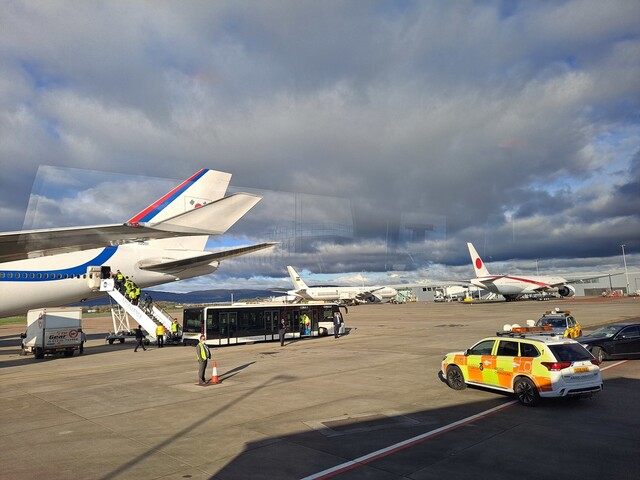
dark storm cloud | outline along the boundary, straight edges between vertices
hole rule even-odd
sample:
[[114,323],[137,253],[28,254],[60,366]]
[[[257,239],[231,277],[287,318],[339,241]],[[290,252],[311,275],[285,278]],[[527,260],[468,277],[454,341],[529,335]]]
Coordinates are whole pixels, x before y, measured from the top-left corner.
[[[625,1],[509,2],[282,2],[89,2],[61,4],[11,2],[3,11],[0,26],[0,155],[3,170],[0,207],[4,229],[19,229],[38,165],[72,167],[130,175],[181,179],[204,167],[232,172],[232,185],[264,192],[265,200],[233,229],[233,235],[252,241],[279,239],[302,267],[327,273],[400,270],[417,272],[436,263],[468,266],[467,241],[475,242],[496,259],[562,259],[563,268],[590,258],[593,266],[607,265],[622,241],[630,246],[630,261],[638,261],[638,147],[639,142],[640,4]],[[90,185],[64,205],[42,202],[47,223],[87,218],[83,202],[109,201],[103,217],[146,205],[135,182],[121,181],[127,205],[106,185]],[[288,263],[282,247],[274,260],[266,255],[246,269],[240,259],[227,266],[245,275],[274,275]],[[334,234],[299,238],[302,224],[331,225]]]

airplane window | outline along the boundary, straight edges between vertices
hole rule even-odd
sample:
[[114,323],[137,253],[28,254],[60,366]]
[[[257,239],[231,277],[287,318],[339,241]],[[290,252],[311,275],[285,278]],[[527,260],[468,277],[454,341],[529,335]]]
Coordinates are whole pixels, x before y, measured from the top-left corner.
[[22,276],[22,277],[26,279],[28,277],[27,273],[23,273]]
[[4,278],[5,276],[5,274],[4,273],[0,273],[0,278]]
[[32,279],[36,277],[35,276],[34,273],[32,273],[28,276]]
[[7,276],[7,278],[13,278],[13,274],[12,273],[8,273]]
[[37,276],[38,279],[41,279],[42,278],[42,274],[40,273],[38,273]]

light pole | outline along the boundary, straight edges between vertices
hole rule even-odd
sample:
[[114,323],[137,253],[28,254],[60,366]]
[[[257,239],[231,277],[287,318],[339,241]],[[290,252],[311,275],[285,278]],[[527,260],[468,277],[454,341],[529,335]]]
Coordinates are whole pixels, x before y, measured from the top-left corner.
[[622,250],[623,260],[625,270],[626,284],[626,295],[629,295],[629,281],[627,268],[625,252],[624,248],[625,246],[623,243],[621,246]]

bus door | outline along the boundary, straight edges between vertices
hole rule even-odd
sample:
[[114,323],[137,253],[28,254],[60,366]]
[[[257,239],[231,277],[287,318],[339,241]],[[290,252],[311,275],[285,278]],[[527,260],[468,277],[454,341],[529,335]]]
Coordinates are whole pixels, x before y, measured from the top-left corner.
[[287,318],[289,327],[289,331],[292,332],[293,338],[299,338],[303,329],[300,324],[300,311],[297,309],[291,312],[292,318]]
[[220,336],[220,345],[231,344],[237,344],[237,312],[219,312]]
[[220,327],[218,319],[218,311],[211,309],[206,309],[206,340],[207,344],[216,345],[220,345]]
[[278,339],[278,327],[279,319],[280,315],[278,310],[265,310],[264,314],[265,322],[265,334],[266,340],[271,340]]

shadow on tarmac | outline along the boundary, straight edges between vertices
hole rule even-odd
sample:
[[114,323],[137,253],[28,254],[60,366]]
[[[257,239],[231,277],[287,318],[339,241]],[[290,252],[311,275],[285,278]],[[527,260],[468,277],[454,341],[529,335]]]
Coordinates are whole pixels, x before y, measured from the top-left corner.
[[[640,439],[640,416],[634,413],[637,399],[640,394],[640,381],[622,377],[605,380],[605,391],[589,399],[546,399],[537,407],[523,407],[497,395],[495,399],[395,416],[377,415],[363,418],[325,419],[316,430],[248,443],[243,452],[210,478],[214,479],[271,478],[365,478],[378,479],[435,478],[486,478],[499,479],[528,478],[561,478],[565,479],[606,478],[632,479],[637,471],[637,446]],[[505,406],[499,412],[473,419],[456,427],[411,443],[411,439],[501,405]],[[522,471],[524,457],[535,460],[536,468]],[[392,446],[392,451],[366,456]],[[337,472],[324,472],[335,467]],[[408,440],[409,446],[400,445]]]

